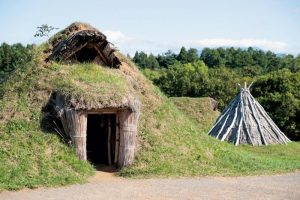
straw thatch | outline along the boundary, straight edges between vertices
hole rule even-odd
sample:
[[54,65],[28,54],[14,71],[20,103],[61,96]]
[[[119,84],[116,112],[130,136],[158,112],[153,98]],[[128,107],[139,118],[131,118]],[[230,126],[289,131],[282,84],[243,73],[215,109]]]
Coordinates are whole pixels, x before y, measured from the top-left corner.
[[280,144],[285,144],[290,141],[280,130],[273,121],[263,108],[254,98],[250,93],[249,89],[250,89],[251,84],[248,88],[245,83],[245,87],[241,89],[240,93],[234,98],[226,109],[222,113],[216,121],[215,125],[213,127],[208,134],[222,141],[226,141],[236,144],[234,145],[245,144],[257,145]]
[[87,25],[83,26],[83,25],[79,23],[75,23],[67,28],[67,29],[62,31],[50,41],[51,47],[51,53],[47,59],[48,60],[52,60],[67,61],[71,63],[82,62],[94,62],[98,64],[113,67],[117,67],[121,64],[120,59],[116,56],[115,51],[111,44],[107,40],[106,36],[98,30]]

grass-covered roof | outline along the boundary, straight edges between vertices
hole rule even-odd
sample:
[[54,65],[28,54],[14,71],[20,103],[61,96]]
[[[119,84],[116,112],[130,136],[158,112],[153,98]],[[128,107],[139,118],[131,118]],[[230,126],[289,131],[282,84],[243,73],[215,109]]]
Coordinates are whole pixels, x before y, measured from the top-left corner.
[[135,90],[125,76],[120,70],[104,67],[94,64],[61,65],[55,64],[52,66],[56,69],[50,74],[53,78],[52,82],[53,86],[53,90],[61,95],[65,96],[69,104],[76,109],[85,109],[89,110],[93,109],[110,108],[129,108],[134,110],[134,101],[138,101]]

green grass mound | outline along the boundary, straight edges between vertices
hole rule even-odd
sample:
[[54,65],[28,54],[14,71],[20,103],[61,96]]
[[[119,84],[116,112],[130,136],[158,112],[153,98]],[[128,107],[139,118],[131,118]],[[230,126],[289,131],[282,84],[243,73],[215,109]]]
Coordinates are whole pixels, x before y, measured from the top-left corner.
[[[275,145],[258,147],[246,146],[236,146],[216,139],[207,135],[208,131],[211,126],[204,127],[200,124],[196,122],[195,118],[200,118],[199,113],[195,117],[195,113],[189,114],[191,112],[181,112],[173,103],[170,99],[165,98],[161,104],[150,112],[145,112],[140,125],[139,139],[142,139],[142,147],[133,166],[122,170],[120,173],[122,176],[135,177],[181,177],[215,175],[220,176],[271,174],[285,172],[289,172],[300,168],[300,155],[296,152],[300,151],[300,143],[290,143],[287,145]],[[209,119],[207,124],[213,123]],[[190,110],[188,108],[180,110]],[[149,107],[145,108],[149,111]]]
[[53,89],[61,94],[68,97],[70,100],[76,104],[80,104],[87,108],[97,107],[101,104],[105,104],[115,105],[122,104],[122,99],[127,96],[133,93],[133,89],[119,70],[100,66],[93,64],[62,65],[54,64],[55,71],[52,72],[53,80],[51,81],[54,88]]
[[51,75],[55,70],[51,68],[45,68],[35,65],[39,63],[31,63],[21,70],[17,71],[10,79],[2,85],[0,93],[1,94],[0,105],[0,158],[0,189],[17,189],[25,187],[31,187],[62,185],[74,183],[83,182],[94,172],[93,167],[87,163],[77,159],[74,149],[69,147],[61,142],[59,138],[55,134],[47,132],[41,128],[42,109],[46,104],[51,93],[55,86],[54,82]]
[[130,94],[136,94],[141,101],[142,107],[138,130],[136,159],[132,166],[122,169],[119,174],[126,177],[153,177],[219,175],[269,174],[271,173],[292,171],[300,168],[300,143],[295,143],[262,147],[255,147],[245,146],[237,147],[208,136],[207,132],[211,125],[211,120],[207,120],[206,117],[215,118],[216,113],[211,116],[206,116],[207,101],[202,102],[197,100],[187,99],[183,100],[189,102],[188,106],[178,106],[177,99],[170,100],[148,81],[131,62],[122,57],[123,64],[120,69],[111,69],[97,66],[92,64],[65,65],[57,63],[45,63],[39,60],[40,55],[37,50],[36,59],[16,72],[8,81],[1,85],[0,94],[0,189],[16,189],[27,187],[52,186],[83,182],[94,173],[93,167],[87,162],[81,161],[76,158],[74,149],[61,142],[55,132],[50,132],[41,128],[42,110],[47,103],[53,91],[58,91],[76,100],[92,106],[100,101],[115,103],[119,102],[121,97]]
[[220,113],[218,110],[214,110],[213,107],[214,100],[212,98],[206,97],[197,98],[183,97],[171,97],[172,102],[176,105],[178,109],[193,119],[196,120],[196,123],[203,128],[211,127]]
[[35,60],[12,75],[10,79],[1,85],[0,94],[0,164],[0,189],[17,189],[25,187],[32,188],[42,186],[53,186],[84,182],[90,176],[94,173],[94,168],[87,162],[81,161],[76,157],[74,149],[61,141],[56,132],[52,132],[43,128],[42,123],[43,116],[42,111],[46,105],[53,91],[59,92],[67,96],[75,101],[82,101],[85,105],[92,106],[99,101],[104,101],[112,103],[120,101],[120,99],[132,90],[127,81],[119,70],[100,67],[93,64],[69,65],[64,65],[56,63],[50,64]]

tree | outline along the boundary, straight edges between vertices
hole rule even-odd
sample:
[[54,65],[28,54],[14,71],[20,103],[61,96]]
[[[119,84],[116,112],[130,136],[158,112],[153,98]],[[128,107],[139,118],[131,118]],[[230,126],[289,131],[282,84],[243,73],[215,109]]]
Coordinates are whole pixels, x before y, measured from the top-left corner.
[[262,68],[261,68],[258,66],[246,66],[242,68],[239,68],[236,70],[242,78],[243,77],[251,77],[253,78],[258,76],[262,74]]
[[21,44],[19,43],[11,45],[5,44],[7,43],[2,43],[0,47],[0,82],[4,81],[12,72],[26,64],[28,62],[32,60],[32,51],[33,45],[28,45],[25,47]]
[[155,82],[167,95],[172,96],[191,96],[193,97],[198,96],[202,96],[204,93],[205,85],[207,81],[208,77],[208,69],[206,65],[201,61],[196,62],[183,64],[178,62],[168,67],[163,75]]
[[218,106],[220,110],[224,109],[231,99],[233,99],[236,94],[237,94],[238,90],[238,85],[236,84],[243,82],[235,71],[229,68],[223,67],[218,67],[220,68],[215,68],[209,69],[209,79],[207,84],[205,94],[202,96],[208,96],[213,98],[218,101]]
[[300,70],[300,53],[294,60],[294,65],[290,68],[292,72],[299,72]]
[[35,37],[45,37],[43,36],[49,37],[50,32],[54,30],[59,29],[52,26],[50,26],[46,24],[42,24],[42,25],[37,27],[37,31],[34,36]]
[[140,52],[136,51],[134,57],[132,59],[133,62],[136,62],[134,63],[138,65],[140,62],[139,53]]
[[153,54],[150,54],[147,60],[147,66],[145,67],[149,68],[154,69],[160,68],[159,64],[156,58]]
[[267,58],[265,52],[261,50],[257,50],[252,53],[252,57],[254,65],[258,66],[263,69],[265,69],[263,70],[267,69],[268,61],[267,63]]
[[192,63],[192,62],[196,62],[199,58],[198,54],[198,50],[194,48],[190,48],[187,52],[187,62]]
[[294,140],[300,140],[300,94],[299,90],[300,86],[300,72],[293,73],[288,69],[283,69],[276,71],[272,72],[261,77],[255,82],[253,86],[252,93],[266,110],[270,115],[275,122],[287,136]]
[[273,52],[269,51],[267,51],[266,53],[267,65],[267,69],[265,70],[269,71],[272,71],[280,69],[280,60]]
[[185,47],[182,47],[180,50],[179,55],[178,53],[177,60],[182,63],[184,63],[182,64],[188,63],[188,54]]
[[167,67],[172,65],[177,62],[178,62],[176,58],[177,58],[177,55],[175,54],[170,50],[167,51],[167,52],[161,55],[158,55],[157,58],[158,61],[160,66],[164,68],[168,68]]
[[287,68],[292,70],[296,67],[294,67],[296,59],[294,59],[294,56],[289,54],[288,55],[284,55],[280,60],[280,64],[279,64],[281,69],[283,68]]
[[140,52],[136,52],[134,58],[133,56],[133,60],[140,68],[144,68],[147,67],[147,61],[148,57],[146,53],[142,51],[139,53]]
[[202,51],[200,58],[202,59],[207,66],[211,68],[215,67],[219,67],[224,66],[224,61],[221,57],[219,51],[215,49],[204,48]]

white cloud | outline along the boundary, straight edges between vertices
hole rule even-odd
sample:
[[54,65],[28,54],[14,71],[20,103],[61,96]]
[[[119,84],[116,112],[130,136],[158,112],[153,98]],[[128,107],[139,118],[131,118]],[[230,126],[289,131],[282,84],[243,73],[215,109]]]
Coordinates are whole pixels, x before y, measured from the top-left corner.
[[117,31],[108,30],[104,31],[104,33],[107,37],[110,42],[114,43],[118,43],[123,42],[127,40],[130,40],[130,38],[125,36],[121,31]]
[[107,37],[108,41],[109,41],[114,44],[117,48],[121,50],[122,53],[133,55],[137,51],[143,51],[147,53],[151,53],[156,54],[164,52],[169,49],[173,49],[176,48],[177,50],[177,46],[175,46],[170,43],[171,44],[164,43],[160,43],[155,41],[144,39],[134,38],[126,36],[125,34],[120,31],[117,31],[107,30],[103,32]]
[[188,48],[191,47],[200,49],[206,47],[214,48],[215,47],[240,47],[245,48],[250,47],[258,48],[264,50],[270,50],[277,53],[291,53],[295,54],[299,53],[299,47],[294,46],[290,46],[286,43],[281,41],[275,41],[263,39],[225,39],[221,38],[205,39],[196,40],[174,41],[169,41],[163,42],[150,40],[146,39],[142,39],[130,37],[120,31],[105,30],[104,33],[107,37],[109,41],[113,43],[122,53],[133,55],[137,51],[143,51],[147,53],[151,53],[156,54],[165,52],[170,49],[176,52],[178,52],[181,47],[184,46]]
[[242,40],[228,39],[217,38],[213,39],[205,39],[186,42],[190,46],[191,45],[195,45],[199,47],[232,47],[230,46],[237,47],[255,47],[260,48],[265,50],[269,50],[277,52],[283,52],[287,50],[288,48],[288,44],[284,42],[278,41],[263,40],[257,39],[240,39]]

